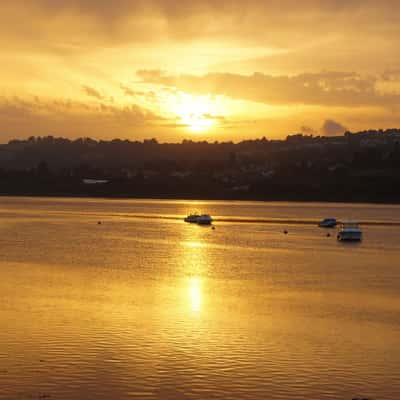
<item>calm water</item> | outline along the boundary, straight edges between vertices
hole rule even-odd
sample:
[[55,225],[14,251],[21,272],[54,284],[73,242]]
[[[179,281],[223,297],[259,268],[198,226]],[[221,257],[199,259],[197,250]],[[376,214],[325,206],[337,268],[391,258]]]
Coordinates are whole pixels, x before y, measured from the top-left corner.
[[[230,202],[195,202],[173,201],[0,198],[0,399],[236,399],[348,399],[363,397],[378,400],[399,400],[400,394],[400,206]],[[336,242],[335,231],[318,229],[313,222],[331,216],[341,219],[355,219],[364,222],[364,240],[361,244],[347,245]],[[194,209],[217,217],[216,230],[183,223],[180,218]]]

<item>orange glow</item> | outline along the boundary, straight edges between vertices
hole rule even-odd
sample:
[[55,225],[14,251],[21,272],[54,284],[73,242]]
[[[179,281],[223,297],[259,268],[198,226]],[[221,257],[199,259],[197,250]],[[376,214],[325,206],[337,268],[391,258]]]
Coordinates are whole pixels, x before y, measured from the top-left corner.
[[340,1],[270,2],[250,0],[244,4],[240,2],[208,1],[193,0],[183,7],[176,1],[159,0],[130,2],[120,0],[115,8],[108,2],[74,0],[61,8],[58,2],[44,1],[2,0],[0,6],[1,73],[0,122],[2,127],[1,142],[16,138],[51,134],[55,136],[142,139],[155,136],[161,142],[181,140],[196,134],[207,140],[239,140],[265,136],[279,139],[291,133],[308,131],[324,135],[323,124],[325,120],[333,119],[352,131],[398,126],[399,120],[397,110],[400,103],[400,74],[397,66],[400,47],[397,16],[400,11],[400,3],[391,1],[368,1],[361,9],[356,1],[347,2],[345,7],[331,6]]

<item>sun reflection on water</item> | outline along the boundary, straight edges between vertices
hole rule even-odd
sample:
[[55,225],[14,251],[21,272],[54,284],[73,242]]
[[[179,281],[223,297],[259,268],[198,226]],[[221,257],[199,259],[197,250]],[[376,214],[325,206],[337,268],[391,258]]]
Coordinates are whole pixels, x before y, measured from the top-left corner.
[[201,310],[203,301],[202,284],[202,279],[193,277],[188,280],[188,292],[189,302],[190,308],[192,312],[199,313]]
[[182,243],[185,246],[191,248],[203,248],[207,246],[205,244],[200,242],[201,241],[186,241]]
[[208,230],[201,229],[197,226],[187,226],[181,239],[181,245],[179,250],[181,254],[180,259],[180,266],[183,279],[182,286],[183,291],[182,294],[184,298],[183,302],[185,305],[186,311],[193,315],[198,315],[204,312],[205,304],[205,299],[204,290],[206,282],[206,278],[209,272],[211,260],[210,248],[208,242],[210,239]]

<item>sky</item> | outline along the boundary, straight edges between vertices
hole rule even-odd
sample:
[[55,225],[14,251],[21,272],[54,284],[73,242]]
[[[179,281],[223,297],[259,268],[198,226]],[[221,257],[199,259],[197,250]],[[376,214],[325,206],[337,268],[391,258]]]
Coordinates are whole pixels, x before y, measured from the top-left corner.
[[396,0],[190,0],[0,0],[0,142],[32,136],[90,137],[100,139],[124,138],[134,140],[154,137],[163,142],[177,142],[183,139],[233,141],[262,137],[283,138],[290,134],[337,135],[346,131],[400,127],[400,2]]

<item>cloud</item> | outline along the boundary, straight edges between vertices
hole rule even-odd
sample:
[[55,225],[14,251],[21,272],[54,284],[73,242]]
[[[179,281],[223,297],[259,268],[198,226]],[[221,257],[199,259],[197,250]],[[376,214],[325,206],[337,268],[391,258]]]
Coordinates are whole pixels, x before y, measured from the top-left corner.
[[331,119],[326,119],[321,128],[321,133],[326,136],[335,136],[340,135],[347,131],[347,128],[338,122]]
[[0,97],[0,141],[3,142],[7,139],[24,136],[35,135],[44,135],[49,133],[66,136],[78,136],[109,137],[113,136],[130,137],[134,134],[145,134],[165,122],[165,119],[147,110],[136,105],[124,106],[119,107],[112,105],[101,103],[94,105],[68,100],[43,100],[37,97],[26,99]]
[[313,135],[317,133],[313,128],[306,126],[301,126],[300,130],[301,132],[302,133],[308,135]]
[[365,76],[351,72],[326,72],[302,74],[291,76],[276,76],[260,73],[249,75],[222,73],[211,73],[199,76],[185,74],[181,75],[169,75],[157,70],[140,70],[136,73],[144,82],[175,87],[190,93],[201,94],[216,94],[225,95],[234,99],[240,99],[275,105],[286,105],[295,104],[348,107],[369,106],[391,106],[400,104],[400,95],[380,93],[376,88],[377,77]]
[[202,116],[202,118],[212,120],[219,121],[221,122],[226,120],[226,117],[225,117],[221,115],[213,115],[209,113],[203,113]]
[[126,96],[135,97],[141,97],[147,100],[148,101],[155,101],[157,100],[157,96],[155,92],[153,91],[138,91],[131,88],[122,84],[121,83],[120,87]]
[[400,79],[400,68],[395,68],[393,69],[385,70],[382,75],[382,79],[385,81],[399,81]]
[[144,94],[142,93],[144,92],[139,92],[132,89],[128,87],[121,84],[120,87],[126,96],[131,96],[133,97]]
[[[353,32],[357,38],[361,31],[364,36],[376,36],[397,39],[399,31],[397,16],[400,10],[400,2],[393,0],[346,0],[305,0],[301,2],[294,0],[249,0],[245,2],[238,0],[193,0],[184,2],[175,0],[83,0],[2,0],[0,7],[0,22],[8,36],[19,37],[25,41],[40,43],[45,46],[53,43],[83,45],[89,43],[111,43],[152,41],[156,38],[172,39],[178,41],[189,41],[201,38],[223,39],[281,47],[291,46],[293,42],[300,43],[320,37],[342,34],[346,38]],[[28,23],[20,24],[21,17]]]
[[95,98],[100,100],[104,99],[104,96],[97,90],[89,86],[85,85],[82,86],[82,87],[84,91],[87,95]]

